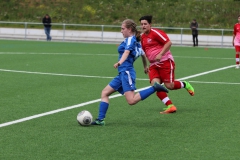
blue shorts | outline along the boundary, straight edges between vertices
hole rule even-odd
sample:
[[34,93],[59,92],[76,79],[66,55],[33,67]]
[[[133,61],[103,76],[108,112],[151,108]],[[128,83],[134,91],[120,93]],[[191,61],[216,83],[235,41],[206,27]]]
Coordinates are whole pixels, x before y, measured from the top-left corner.
[[114,78],[109,84],[113,89],[117,91],[123,95],[124,93],[128,91],[132,91],[136,90],[135,84],[136,74],[134,70],[132,71],[130,71],[120,72],[119,75]]

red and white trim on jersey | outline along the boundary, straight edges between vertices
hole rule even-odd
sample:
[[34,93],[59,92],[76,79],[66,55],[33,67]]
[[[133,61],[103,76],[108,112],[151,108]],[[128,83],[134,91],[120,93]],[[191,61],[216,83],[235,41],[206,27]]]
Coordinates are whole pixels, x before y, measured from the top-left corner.
[[167,40],[161,33],[157,32],[158,31],[154,29],[150,29],[161,37],[161,39],[163,39],[164,41],[168,41]]
[[[151,29],[149,33],[147,34],[142,34],[141,39],[142,47],[144,51],[146,56],[150,63],[150,66],[155,65],[153,64],[157,63],[155,59],[157,55],[161,52],[165,44],[169,42],[170,40],[166,33],[163,31],[159,29]],[[173,57],[170,51],[171,50],[169,50],[162,56],[160,62],[165,61],[169,59],[170,59],[173,61],[174,61]]]

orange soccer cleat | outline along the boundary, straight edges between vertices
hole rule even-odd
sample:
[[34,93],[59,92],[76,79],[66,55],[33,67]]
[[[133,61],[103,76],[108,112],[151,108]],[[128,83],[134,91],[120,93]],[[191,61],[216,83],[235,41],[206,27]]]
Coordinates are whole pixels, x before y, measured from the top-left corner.
[[170,105],[166,108],[165,109],[165,110],[159,113],[162,114],[167,114],[174,113],[178,110],[177,109],[174,105]]

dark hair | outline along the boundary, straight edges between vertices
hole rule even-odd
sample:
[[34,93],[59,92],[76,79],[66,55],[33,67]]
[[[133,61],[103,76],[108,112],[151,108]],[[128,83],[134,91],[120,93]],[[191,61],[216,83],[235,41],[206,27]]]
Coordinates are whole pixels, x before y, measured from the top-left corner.
[[126,28],[129,28],[127,29],[131,28],[131,30],[135,35],[138,42],[141,40],[141,32],[137,30],[137,25],[134,21],[130,19],[127,19],[125,20],[121,23],[125,24]]
[[145,15],[147,16],[142,16],[139,20],[139,21],[143,20],[147,20],[147,21],[150,25],[152,21],[152,15]]
[[44,18],[45,17],[47,16],[50,17],[49,14],[45,14]]

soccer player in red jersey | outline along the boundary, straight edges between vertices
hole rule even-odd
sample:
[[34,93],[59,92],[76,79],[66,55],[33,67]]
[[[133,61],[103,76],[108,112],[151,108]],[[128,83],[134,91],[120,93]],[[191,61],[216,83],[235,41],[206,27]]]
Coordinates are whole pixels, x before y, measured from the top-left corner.
[[[169,89],[170,90],[175,90],[183,88],[185,88],[189,93],[192,97],[194,94],[194,89],[189,82],[185,81],[181,81],[175,80],[174,73],[175,68],[175,64],[174,59],[170,51],[170,46],[171,48],[172,43],[167,35],[164,31],[158,29],[154,29],[151,27],[152,17],[153,16],[144,16],[139,19],[143,33],[141,37],[141,41],[142,47],[149,62],[150,63],[148,71],[145,72],[148,73],[151,85],[152,85],[156,82],[160,83],[164,83],[165,87]],[[161,112],[159,113],[164,114],[173,113],[177,111],[177,109],[168,96],[167,93],[161,91],[156,93],[158,97],[167,107]]]
[[233,36],[233,40],[232,43],[235,48],[236,54],[236,69],[239,69],[239,61],[240,45],[240,14],[238,17],[238,24],[237,22],[234,26]]

